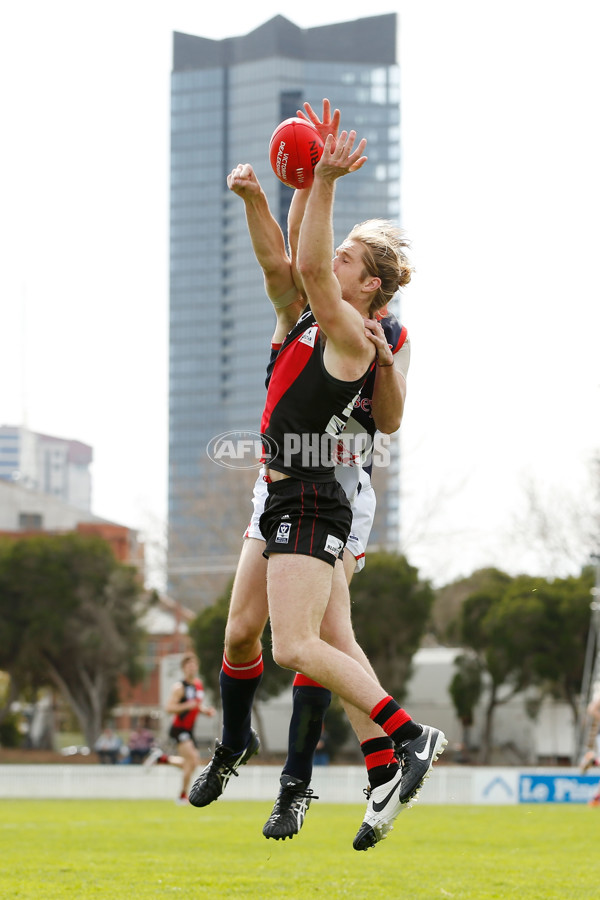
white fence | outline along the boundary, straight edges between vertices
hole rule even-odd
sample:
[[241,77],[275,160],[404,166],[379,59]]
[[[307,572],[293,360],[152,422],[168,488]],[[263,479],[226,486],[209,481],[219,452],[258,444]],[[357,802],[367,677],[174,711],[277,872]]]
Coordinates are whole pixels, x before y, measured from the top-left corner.
[[[573,768],[496,768],[438,765],[423,787],[419,799],[422,803],[443,804],[586,803],[600,786],[600,775],[582,775]],[[0,798],[39,799],[173,799],[179,794],[181,771],[168,766],[145,767],[125,765],[77,765],[0,765]],[[311,785],[322,802],[339,803],[364,803],[363,789],[366,785],[366,770],[360,766],[315,766]],[[272,801],[278,792],[280,767],[251,764],[240,770],[240,777],[231,779],[222,800],[245,800]]]

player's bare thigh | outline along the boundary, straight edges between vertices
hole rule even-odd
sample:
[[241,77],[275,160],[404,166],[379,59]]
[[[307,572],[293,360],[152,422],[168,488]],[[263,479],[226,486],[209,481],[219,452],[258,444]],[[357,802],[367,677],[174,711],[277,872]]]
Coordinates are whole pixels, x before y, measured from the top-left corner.
[[300,652],[304,642],[319,640],[321,623],[329,600],[333,576],[333,567],[320,559],[311,556],[272,553],[269,560],[267,581],[274,656],[280,665],[295,669],[294,655],[296,651]]
[[178,747],[178,752],[185,764],[196,766],[199,765],[200,757],[197,749],[192,739],[179,742]]
[[268,617],[267,588],[267,561],[262,554],[265,547],[265,542],[254,538],[246,538],[243,543],[232,590],[225,636],[225,650],[228,660],[232,663],[241,663],[256,657],[260,652],[260,639]]

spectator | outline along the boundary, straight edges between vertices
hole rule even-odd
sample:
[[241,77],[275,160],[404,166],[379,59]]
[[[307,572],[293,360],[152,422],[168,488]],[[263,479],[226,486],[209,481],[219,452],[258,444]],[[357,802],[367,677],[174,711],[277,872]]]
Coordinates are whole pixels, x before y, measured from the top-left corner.
[[144,726],[141,726],[131,732],[128,743],[129,755],[129,762],[132,764],[141,764],[148,755],[154,744],[154,733]]
[[100,764],[117,764],[122,746],[122,739],[109,727],[105,728],[100,736],[94,744],[94,750],[98,756]]

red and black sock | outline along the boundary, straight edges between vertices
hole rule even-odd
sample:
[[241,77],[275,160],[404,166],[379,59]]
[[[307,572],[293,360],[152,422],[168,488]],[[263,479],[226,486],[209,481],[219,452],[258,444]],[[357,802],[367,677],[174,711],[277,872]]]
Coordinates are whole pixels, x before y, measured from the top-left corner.
[[398,770],[399,764],[395,754],[394,745],[391,738],[382,736],[377,738],[369,739],[361,743],[361,750],[365,759],[370,788],[375,788],[391,780]]
[[253,700],[257,689],[262,680],[263,666],[262,652],[256,659],[245,663],[237,664],[230,663],[224,654],[222,668],[220,674],[220,689],[223,711],[223,726],[222,743],[231,750],[240,752],[245,749],[250,738],[251,716]]
[[385,732],[392,739],[395,744],[399,744],[406,740],[411,740],[418,737],[423,731],[422,726],[412,720],[409,715],[391,696],[387,696],[374,707],[370,714],[370,718],[382,727]]

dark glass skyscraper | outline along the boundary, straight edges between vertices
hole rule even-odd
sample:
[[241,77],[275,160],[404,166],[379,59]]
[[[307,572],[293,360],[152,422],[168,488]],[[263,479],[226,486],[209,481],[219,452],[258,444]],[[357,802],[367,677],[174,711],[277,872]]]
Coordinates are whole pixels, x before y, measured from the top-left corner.
[[[272,211],[284,228],[292,191],[276,180],[268,161],[269,139],[278,122],[296,113],[306,99],[319,112],[323,96],[342,110],[342,127],[353,128],[368,140],[368,164],[359,172],[340,182],[336,193],[335,228],[338,243],[356,222],[376,216],[398,220],[400,147],[398,69],[396,55],[397,16],[393,14],[304,30],[279,15],[246,36],[217,41],[175,32],[172,81],[171,164],[169,512],[169,565],[171,586],[174,576],[220,567],[215,562],[239,550],[240,532],[229,512],[239,503],[205,455],[209,439],[228,430],[258,430],[265,394],[264,377],[274,319],[247,233],[242,201],[226,189],[226,176],[239,162],[250,162],[267,193]],[[397,465],[387,471],[388,489],[379,493],[378,516],[372,541],[396,549],[398,537]],[[179,577],[180,595],[190,601],[190,592]],[[244,518],[250,518],[249,496],[245,486]]]

